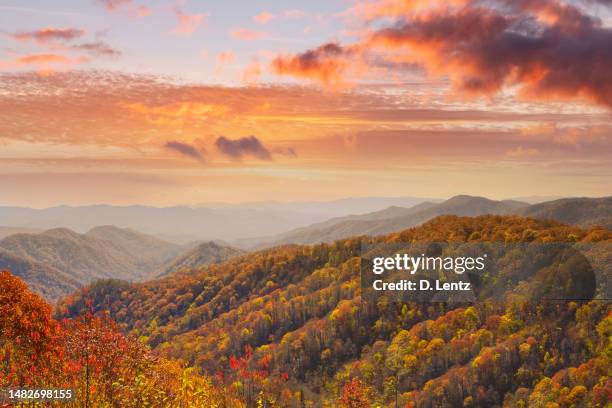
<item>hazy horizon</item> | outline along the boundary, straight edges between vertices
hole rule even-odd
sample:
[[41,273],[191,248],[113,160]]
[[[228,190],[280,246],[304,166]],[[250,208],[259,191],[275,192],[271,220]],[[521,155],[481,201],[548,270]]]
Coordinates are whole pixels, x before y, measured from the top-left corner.
[[429,197],[401,195],[393,196],[387,196],[383,195],[375,196],[347,196],[329,199],[280,200],[239,201],[233,202],[222,202],[214,201],[208,202],[178,203],[166,205],[158,205],[142,202],[137,202],[121,204],[115,204],[108,202],[98,202],[75,204],[60,202],[46,206],[26,205],[17,205],[0,201],[0,207],[9,207],[28,208],[37,210],[41,210],[62,207],[93,207],[98,206],[123,207],[177,208],[183,207],[194,208],[256,208],[272,206],[300,205],[309,204],[325,204],[336,203],[349,200],[392,199],[404,199],[415,198],[423,200],[428,200],[440,202],[457,196],[466,195],[474,197],[480,197],[492,200],[501,201],[507,200],[522,201],[531,204],[567,198],[577,198],[581,197],[592,198],[599,198],[611,196],[612,193],[603,195],[556,195],[552,196],[544,195],[538,195],[498,197],[494,197],[481,194],[454,194],[449,196],[439,197]]

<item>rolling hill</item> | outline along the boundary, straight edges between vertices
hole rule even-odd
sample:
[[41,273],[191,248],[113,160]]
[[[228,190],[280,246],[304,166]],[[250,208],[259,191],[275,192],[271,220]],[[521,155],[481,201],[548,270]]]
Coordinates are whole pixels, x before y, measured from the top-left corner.
[[19,257],[4,249],[0,248],[0,270],[9,270],[26,282],[31,289],[51,301],[55,301],[82,286],[80,282],[70,275],[55,268],[42,263],[38,263],[30,258]]
[[130,281],[140,281],[153,278],[161,275],[165,276],[183,269],[197,268],[212,263],[218,263],[245,252],[218,242],[195,243],[184,246],[167,242],[152,236],[128,229],[119,228],[112,226],[101,226],[93,228],[83,235],[65,228],[57,228],[35,234],[21,233],[13,234],[0,240],[0,268],[9,270],[22,279],[34,290],[49,300],[53,301],[94,280],[108,278]]
[[19,233],[7,236],[0,241],[0,263],[23,279],[36,291],[52,300],[61,295],[65,295],[82,285],[101,278],[113,278],[136,281],[148,278],[162,265],[179,254],[184,248],[135,231],[108,226],[94,228],[85,234],[79,234],[64,228],[51,229],[37,234]]
[[97,278],[116,278],[130,280],[141,280],[162,263],[177,255],[182,248],[178,245],[168,243],[134,231],[105,226],[95,228],[84,234],[79,234],[65,228],[56,228],[37,234],[15,234],[0,240],[0,247],[20,257],[29,258],[62,271],[83,284]]

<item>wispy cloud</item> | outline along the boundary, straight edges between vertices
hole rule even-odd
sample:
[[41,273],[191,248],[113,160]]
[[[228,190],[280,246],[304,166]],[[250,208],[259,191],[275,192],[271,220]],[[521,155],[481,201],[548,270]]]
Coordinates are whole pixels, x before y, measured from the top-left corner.
[[121,54],[120,51],[112,47],[104,41],[98,40],[88,42],[76,43],[76,40],[82,39],[86,34],[85,29],[75,28],[61,28],[48,27],[31,31],[23,31],[12,33],[4,33],[16,41],[34,41],[43,47],[55,53],[59,51],[81,51],[91,55],[100,56],[117,56]]
[[261,65],[256,60],[249,64],[243,73],[243,82],[249,85],[253,85],[258,83],[262,74],[262,70]]
[[25,31],[13,33],[8,33],[8,35],[16,40],[23,41],[27,41],[32,40],[44,44],[51,42],[62,41],[70,41],[84,36],[86,32],[82,29],[74,28],[60,28],[48,27],[32,31]]
[[225,68],[228,64],[230,64],[235,61],[236,57],[236,56],[233,51],[227,50],[229,51],[224,51],[217,54],[216,57],[216,63],[215,72],[217,73],[221,73]]
[[12,69],[22,67],[28,67],[36,69],[40,73],[47,74],[51,72],[56,68],[68,68],[78,64],[82,64],[90,61],[90,59],[86,57],[70,57],[57,54],[43,53],[41,54],[30,54],[18,56],[11,60],[3,62],[0,61],[0,69]]
[[204,23],[205,19],[208,15],[204,13],[187,14],[183,11],[181,7],[177,4],[174,8],[174,12],[177,18],[177,26],[174,28],[173,33],[179,35],[191,35],[200,25]]
[[169,141],[164,144],[164,148],[173,151],[182,155],[196,160],[202,162],[200,163],[205,163],[204,151],[200,148],[197,148],[193,145],[177,141]]
[[272,13],[264,11],[258,14],[253,17],[253,21],[260,24],[265,24],[267,23],[275,17]]
[[238,28],[230,31],[230,37],[241,40],[250,41],[257,40],[265,37],[268,35],[266,32],[258,31],[242,28]]
[[306,12],[300,9],[289,9],[291,10],[287,10],[283,11],[282,15],[285,17],[290,18],[295,18],[297,19],[302,18],[308,15]]
[[90,42],[79,44],[72,45],[70,48],[74,50],[83,51],[94,55],[103,56],[117,56],[121,55],[121,52],[102,41],[96,41],[94,42]]
[[135,17],[144,17],[152,14],[152,9],[149,7],[135,4],[132,0],[97,0],[95,1],[103,6],[110,12],[125,12],[127,15]]

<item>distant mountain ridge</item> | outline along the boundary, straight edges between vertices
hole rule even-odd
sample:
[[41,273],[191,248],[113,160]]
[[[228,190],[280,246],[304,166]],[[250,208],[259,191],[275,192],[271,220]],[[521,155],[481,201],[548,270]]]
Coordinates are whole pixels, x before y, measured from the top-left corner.
[[594,198],[567,198],[530,205],[516,200],[506,200],[496,201],[481,197],[465,195],[458,195],[440,203],[424,202],[409,208],[393,206],[371,213],[338,217],[276,235],[233,241],[236,246],[251,249],[258,249],[288,244],[306,244],[327,243],[353,236],[366,235],[371,236],[382,235],[417,226],[440,215],[474,216],[485,215],[521,215],[539,219],[552,219],[566,224],[586,227],[600,226],[612,230],[612,197]]
[[306,227],[293,230],[277,236],[260,238],[259,240],[243,240],[235,243],[247,247],[260,248],[286,244],[311,244],[323,242],[327,243],[352,236],[367,235],[372,236],[386,234],[419,225],[437,216],[443,215],[476,216],[488,214],[497,215],[504,215],[513,213],[518,209],[528,206],[528,204],[512,200],[495,201],[482,197],[476,197],[464,195],[458,195],[440,203],[424,202],[409,208],[397,207],[390,207],[383,210],[361,215],[353,215],[332,219]]
[[69,206],[64,205],[45,209],[37,209],[18,207],[0,207],[0,226],[44,229],[63,227],[82,233],[100,225],[112,225],[122,228],[129,228],[169,240],[181,244],[199,240],[230,240],[260,236],[264,230],[266,234],[278,234],[298,227],[305,226],[349,213],[364,213],[382,209],[394,205],[408,207],[433,199],[413,197],[360,197],[323,202],[257,203],[249,203],[242,205],[227,205],[222,207],[198,206],[153,207],[142,205],[119,206],[107,205]]
[[212,242],[196,243],[186,246],[170,243],[149,235],[132,230],[110,226],[97,226],[82,235],[66,228],[55,228],[34,234],[22,233],[13,234],[0,240],[0,269],[8,269],[28,283],[32,289],[50,300],[55,300],[92,281],[108,278],[132,281],[140,281],[154,278],[160,274],[165,276],[185,268],[194,268],[223,261],[244,251],[220,243]]
[[522,215],[540,219],[553,219],[566,224],[577,225],[583,227],[591,227],[597,225],[604,227],[608,229],[612,229],[612,197],[590,198],[580,197],[582,198],[570,198],[562,199],[536,204],[520,210],[516,213]]
[[169,243],[136,231],[109,226],[100,226],[92,229],[85,234],[79,234],[67,228],[55,228],[37,234],[19,233],[11,235],[0,240],[0,265],[20,276],[37,291],[50,299],[63,295],[82,285],[101,278],[117,278],[132,281],[137,281],[152,277],[150,273],[182,251],[182,246]]
[[206,265],[222,262],[245,253],[239,248],[256,249],[291,244],[303,244],[328,243],[349,237],[383,235],[418,226],[441,215],[473,216],[486,215],[520,215],[540,219],[550,219],[587,228],[597,225],[610,229],[612,225],[612,197],[563,199],[532,205],[513,200],[496,201],[481,197],[460,195],[440,203],[430,202],[421,202],[411,207],[390,206],[379,211],[333,218],[276,235],[235,241],[230,244],[220,241],[195,242],[188,245],[173,244],[152,236],[129,229],[112,226],[96,226],[82,235],[67,228],[56,228],[41,232],[12,234],[0,240],[0,267],[11,270],[24,279],[36,291],[53,300],[97,279],[109,278],[133,281],[139,281],[170,275],[182,270],[195,270]]

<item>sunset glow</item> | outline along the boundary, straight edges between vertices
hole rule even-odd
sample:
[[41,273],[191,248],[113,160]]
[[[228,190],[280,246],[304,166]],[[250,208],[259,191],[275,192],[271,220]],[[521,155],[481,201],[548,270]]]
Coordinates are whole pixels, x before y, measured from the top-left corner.
[[91,203],[168,205],[219,202],[322,200],[353,196],[401,196],[448,197],[459,193],[501,198],[534,195],[609,196],[612,173],[612,86],[608,76],[612,62],[612,15],[609,2],[548,0],[539,2],[498,0],[484,4],[467,0],[449,2],[377,1],[250,2],[237,7],[222,2],[101,0],[41,2],[32,8],[14,0],[0,4],[0,178],[3,205],[44,206]]

